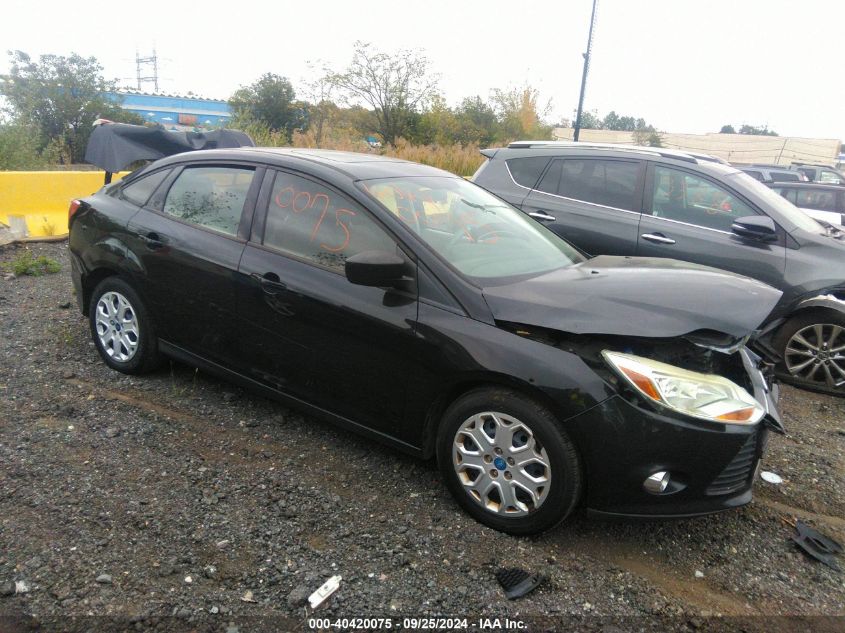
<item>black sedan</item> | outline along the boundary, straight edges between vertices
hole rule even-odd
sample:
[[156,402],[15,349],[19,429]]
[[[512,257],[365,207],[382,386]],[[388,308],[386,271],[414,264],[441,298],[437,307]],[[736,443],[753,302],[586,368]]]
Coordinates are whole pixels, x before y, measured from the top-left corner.
[[781,292],[754,280],[674,260],[601,257],[587,260],[558,236],[479,187],[443,171],[400,160],[340,152],[251,148],[194,152],[162,159],[70,206],[70,241],[74,285],[100,355],[111,368],[128,374],[150,371],[166,356],[202,368],[424,458],[436,456],[447,486],[467,512],[490,527],[516,534],[536,532],[558,524],[580,504],[605,515],[678,517],[707,513],[746,504],[770,428],[780,429],[773,388],[745,342],[777,302]]

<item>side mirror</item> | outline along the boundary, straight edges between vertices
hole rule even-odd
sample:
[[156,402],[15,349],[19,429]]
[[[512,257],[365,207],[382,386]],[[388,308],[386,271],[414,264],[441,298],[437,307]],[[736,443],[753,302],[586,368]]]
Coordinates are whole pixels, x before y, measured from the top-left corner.
[[773,220],[767,216],[758,215],[737,218],[733,223],[731,228],[734,234],[744,238],[764,242],[778,241],[777,229]]
[[406,263],[405,259],[393,252],[379,251],[365,251],[345,259],[345,273],[348,281],[354,284],[366,286],[383,287],[393,286],[405,279]]

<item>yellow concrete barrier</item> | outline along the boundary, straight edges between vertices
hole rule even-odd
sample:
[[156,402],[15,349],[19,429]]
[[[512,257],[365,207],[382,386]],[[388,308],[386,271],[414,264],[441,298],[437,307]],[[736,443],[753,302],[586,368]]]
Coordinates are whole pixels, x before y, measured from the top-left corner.
[[[104,171],[0,171],[0,221],[14,228],[24,221],[29,235],[35,237],[64,235],[68,232],[67,221],[67,212],[71,200],[87,196],[101,188],[104,180]],[[113,180],[121,178],[130,172],[121,172],[114,175]]]

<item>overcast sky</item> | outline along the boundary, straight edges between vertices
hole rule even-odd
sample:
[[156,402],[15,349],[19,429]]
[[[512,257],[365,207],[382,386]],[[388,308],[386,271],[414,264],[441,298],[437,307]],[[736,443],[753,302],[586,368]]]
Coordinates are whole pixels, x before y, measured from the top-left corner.
[[[119,78],[127,85],[134,84],[136,49],[148,55],[155,44],[160,58],[161,91],[223,98],[268,71],[289,77],[295,85],[308,74],[307,60],[323,59],[338,69],[348,63],[355,39],[369,41],[388,53],[400,48],[423,48],[441,77],[440,90],[450,104],[475,94],[487,97],[491,89],[531,84],[552,102],[552,119],[571,118],[576,107],[592,0],[516,1],[512,0],[334,1],[190,3],[152,0],[132,3],[88,3],[63,0],[4,0],[4,17],[0,23],[0,50],[22,49],[32,55],[78,53],[99,58],[107,77]],[[585,109],[642,117],[665,132],[715,133],[723,124],[767,125],[782,135],[845,139],[845,1],[841,0],[600,0],[586,98]],[[8,70],[8,57],[0,58],[0,73]]]

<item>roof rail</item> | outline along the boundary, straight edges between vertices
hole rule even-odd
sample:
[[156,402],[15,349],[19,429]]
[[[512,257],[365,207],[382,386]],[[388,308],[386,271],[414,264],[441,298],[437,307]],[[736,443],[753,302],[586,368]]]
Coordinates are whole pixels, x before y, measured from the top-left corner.
[[600,149],[643,153],[695,163],[699,161],[713,162],[727,164],[723,159],[710,155],[687,151],[623,144],[564,141],[563,141],[517,141],[509,143],[508,148],[565,148],[578,147],[586,149]]

